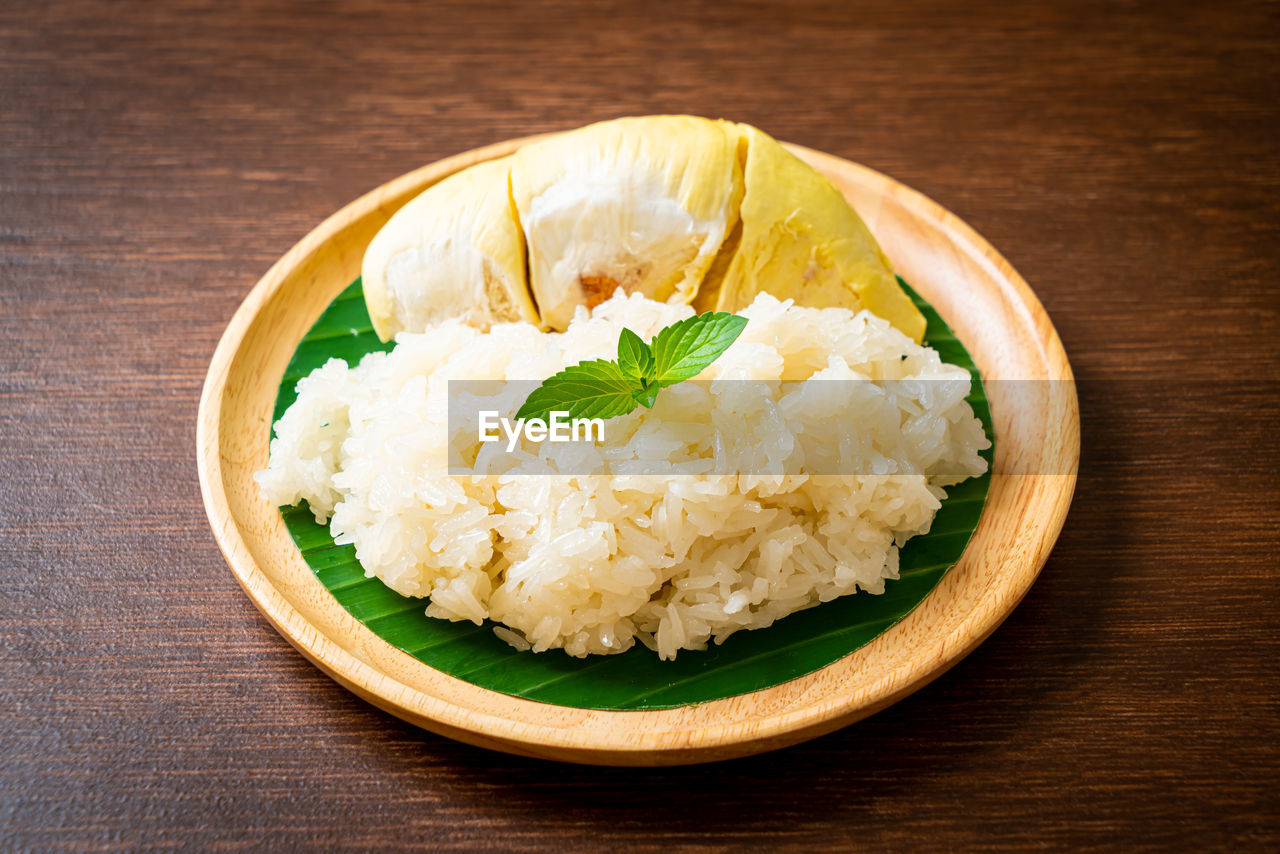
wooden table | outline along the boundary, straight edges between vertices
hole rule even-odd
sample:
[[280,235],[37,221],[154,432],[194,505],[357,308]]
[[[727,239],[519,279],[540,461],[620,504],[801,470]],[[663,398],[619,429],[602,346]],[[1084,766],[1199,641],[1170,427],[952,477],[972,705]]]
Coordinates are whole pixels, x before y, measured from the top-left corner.
[[[1261,849],[1280,846],[1278,447],[1280,372],[1280,113],[1276,106],[1280,28],[1275,4],[816,4],[701,6],[688,2],[492,6],[395,3],[13,3],[0,4],[0,569],[0,848],[178,848],[685,849]],[[194,420],[198,393],[218,335],[255,279],[318,220],[371,187],[425,162],[488,142],[607,117],[678,110],[755,122],[779,137],[863,162],[929,194],[989,237],[1036,288],[1062,335],[1079,377],[1085,450],[1075,504],[1057,548],[1026,601],[983,647],[934,684],[872,719],[798,748],[725,764],[648,772],[564,766],[480,751],[411,728],[365,704],[306,664],[259,616],[224,565],[206,524],[195,477]]]

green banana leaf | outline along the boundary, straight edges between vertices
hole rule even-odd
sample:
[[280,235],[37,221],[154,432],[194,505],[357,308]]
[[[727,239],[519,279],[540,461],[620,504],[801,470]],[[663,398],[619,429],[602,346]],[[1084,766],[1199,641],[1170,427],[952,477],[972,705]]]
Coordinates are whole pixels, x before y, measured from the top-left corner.
[[[492,691],[563,706],[610,710],[662,709],[700,703],[767,688],[813,672],[855,651],[910,613],[958,560],[978,523],[990,482],[990,474],[952,487],[928,534],[913,538],[900,552],[901,579],[888,582],[884,595],[856,593],[792,615],[765,629],[739,632],[704,651],[682,651],[675,661],[665,661],[639,644],[625,654],[575,659],[556,649],[538,654],[517,651],[492,634],[492,624],[453,623],[424,616],[425,600],[402,597],[364,573],[351,546],[336,546],[327,528],[317,524],[307,506],[281,508],[284,522],[307,563],[342,606],[384,640],[436,669]],[[368,352],[391,349],[372,332],[358,278],[326,310],[297,348],[280,384],[273,421],[295,400],[295,383],[332,357],[353,363]],[[969,400],[991,438],[994,434],[980,376],[965,348],[927,302],[899,280],[927,319],[926,341],[948,362],[967,368],[975,379]],[[992,450],[984,453],[990,465]]]

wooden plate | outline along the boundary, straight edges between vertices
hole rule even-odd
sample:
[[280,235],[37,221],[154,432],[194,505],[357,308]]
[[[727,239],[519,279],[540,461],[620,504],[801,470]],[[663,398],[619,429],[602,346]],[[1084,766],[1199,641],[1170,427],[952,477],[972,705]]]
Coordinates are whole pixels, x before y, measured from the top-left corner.
[[298,342],[334,297],[357,276],[366,244],[395,210],[430,185],[473,163],[506,155],[535,137],[488,146],[435,163],[385,184],[334,214],[282,257],[250,292],[220,341],[203,388],[196,450],[203,497],[216,539],[236,577],[263,614],[300,652],[340,683],[375,705],[424,728],[462,741],[514,753],[594,764],[663,765],[716,760],[773,749],[815,737],[880,710],[939,675],[987,637],[1020,601],[1036,577],[1061,529],[1072,495],[1079,452],[1078,410],[1065,351],[1039,301],[1012,267],[972,229],[931,200],[877,172],[839,158],[795,146],[787,147],[831,178],[858,210],[904,278],[935,307],[969,350],[986,380],[997,438],[995,470],[983,515],[962,559],[911,614],[862,648],[819,671],[766,690],[678,709],[616,712],[570,708],[514,698],[444,675],[386,643],[344,610],[316,579],[285,530],[278,511],[260,498],[252,474],[266,466],[272,408],[279,381]]

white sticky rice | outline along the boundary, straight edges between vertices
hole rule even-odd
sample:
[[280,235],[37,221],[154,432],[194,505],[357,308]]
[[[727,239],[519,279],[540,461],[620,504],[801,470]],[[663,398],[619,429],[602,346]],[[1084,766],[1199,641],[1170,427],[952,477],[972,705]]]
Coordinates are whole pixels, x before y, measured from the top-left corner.
[[[742,314],[750,319],[740,338],[694,381],[663,389],[655,406],[608,421],[610,451],[579,443],[568,475],[533,442],[507,454],[505,442],[480,445],[474,424],[448,435],[448,379],[539,380],[583,359],[615,358],[620,329],[626,325],[646,339],[693,310],[620,293],[589,312],[582,307],[565,333],[545,333],[528,324],[499,324],[484,333],[455,320],[397,338],[394,351],[367,355],[355,368],[335,358],[298,383],[298,399],[276,424],[268,468],[256,475],[264,497],[279,506],[305,501],[339,544],[353,543],[365,572],[406,596],[431,597],[425,614],[439,619],[498,622],[497,634],[520,649],[563,649],[572,656],[626,651],[638,640],[665,659],[858,590],[877,595],[898,575],[898,550],[911,536],[927,532],[948,486],[985,471],[986,435],[966,400],[970,377],[868,312],[804,308],[761,294]],[[741,472],[820,471],[833,455],[862,474],[670,474],[670,460],[706,460],[708,473],[731,457]],[[831,397],[812,384],[826,380],[859,381],[855,417],[831,418]],[[482,475],[450,476],[449,443]],[[773,380],[776,395],[742,394],[743,383],[701,380]],[[511,413],[522,401],[499,401]]]

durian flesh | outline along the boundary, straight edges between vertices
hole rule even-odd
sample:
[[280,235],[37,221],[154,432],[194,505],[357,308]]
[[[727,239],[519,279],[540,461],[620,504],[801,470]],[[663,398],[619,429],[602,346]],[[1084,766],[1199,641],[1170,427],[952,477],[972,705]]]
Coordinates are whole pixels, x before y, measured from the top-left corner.
[[372,241],[362,265],[366,299],[376,332],[385,340],[400,330],[419,331],[432,322],[455,316],[482,327],[501,320],[527,320],[563,330],[580,304],[591,307],[621,288],[663,301],[692,303],[700,311],[742,309],[761,291],[808,306],[868,309],[919,342],[926,323],[899,285],[888,262],[864,223],[833,184],[766,134],[751,126],[687,116],[652,116],[602,122],[531,144],[510,157],[473,166],[428,189],[398,212]]
[[420,331],[428,325],[455,316],[484,329],[494,322],[522,320],[538,323],[526,280],[523,238],[509,194],[510,157],[474,165],[435,184],[397,211],[369,245],[361,267],[366,304],[376,333],[385,341],[400,331]]
[[735,221],[743,190],[737,149],[738,131],[731,124],[687,116],[658,116],[601,122],[522,148],[515,156],[511,172],[512,193],[529,250],[530,285],[544,325],[563,330],[579,304],[591,306],[609,297],[617,287],[661,301],[690,302]]
[[747,142],[745,173],[746,192],[740,210],[740,232],[726,268],[716,270],[699,291],[694,306],[700,311],[735,311],[750,304],[761,290],[812,307],[845,307],[855,310],[866,309],[885,319],[918,342],[924,334],[925,320],[898,284],[890,265],[871,233],[838,189],[826,178],[766,134],[749,125],[739,125]]

